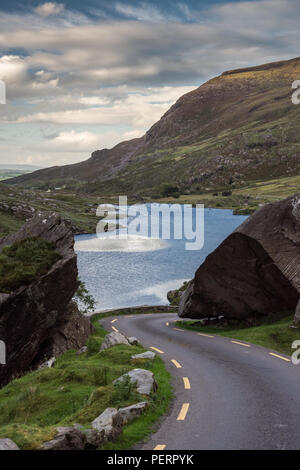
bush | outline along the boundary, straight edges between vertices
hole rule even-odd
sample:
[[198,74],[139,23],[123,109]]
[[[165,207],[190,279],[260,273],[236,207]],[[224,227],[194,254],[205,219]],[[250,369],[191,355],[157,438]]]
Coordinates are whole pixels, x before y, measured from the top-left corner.
[[96,353],[98,353],[100,349],[100,345],[98,340],[96,337],[92,336],[91,335],[88,339],[87,344],[87,351],[88,355],[98,354]]
[[227,197],[227,196],[231,196],[232,195],[232,191],[223,191],[222,194],[222,196]]
[[92,295],[90,294],[85,285],[84,282],[80,281],[79,286],[77,291],[73,299],[76,303],[79,309],[84,313],[93,312],[95,309],[96,302]]
[[173,196],[176,197],[177,193],[179,197],[178,187],[172,184],[168,183],[164,183],[162,186],[162,196],[165,197]]
[[14,243],[10,246],[4,247],[0,255],[0,292],[9,293],[36,280],[41,276],[47,273],[53,264],[60,259],[60,255],[56,250],[55,244],[40,238],[30,237]]

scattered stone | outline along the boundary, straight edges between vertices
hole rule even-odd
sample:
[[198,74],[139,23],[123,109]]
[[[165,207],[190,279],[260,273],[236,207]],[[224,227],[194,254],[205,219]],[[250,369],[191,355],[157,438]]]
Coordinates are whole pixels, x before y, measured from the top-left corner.
[[138,345],[139,343],[140,342],[136,339],[138,338],[132,337],[128,337],[127,339],[130,345]]
[[123,421],[123,425],[124,425],[131,421],[142,414],[146,409],[148,407],[148,403],[146,402],[141,402],[124,408],[120,408],[118,411],[121,416]]
[[20,450],[18,446],[12,440],[7,438],[2,438],[4,439],[0,439],[0,451],[5,450]]
[[105,432],[104,430],[98,431],[95,429],[88,429],[83,431],[83,432],[85,436],[85,449],[89,450],[96,449],[105,441]]
[[77,355],[79,355],[83,354],[87,352],[87,346],[84,346],[77,351]]
[[96,430],[101,433],[104,433],[105,440],[111,440],[115,439],[120,432],[122,427],[123,422],[121,416],[116,408],[108,408],[92,422],[92,428]]
[[156,392],[158,386],[153,373],[151,371],[137,368],[130,371],[117,379],[113,383],[115,384],[122,381],[126,380],[127,375],[130,379],[131,383],[136,385],[137,389],[137,392],[143,395],[150,395],[152,391]]
[[57,358],[53,357],[51,358],[40,365],[38,368],[38,369],[42,370],[40,369],[52,368],[52,367],[56,361],[56,359]]
[[54,439],[44,443],[42,449],[45,450],[84,450],[84,437],[81,431],[73,427],[57,427],[57,433]]
[[105,350],[119,344],[124,344],[129,345],[129,343],[126,337],[120,333],[118,332],[113,332],[106,335],[102,343],[100,350],[101,351]]
[[131,359],[135,360],[144,359],[148,359],[153,360],[155,358],[156,354],[154,352],[150,351],[146,351],[146,352],[138,354],[131,356]]

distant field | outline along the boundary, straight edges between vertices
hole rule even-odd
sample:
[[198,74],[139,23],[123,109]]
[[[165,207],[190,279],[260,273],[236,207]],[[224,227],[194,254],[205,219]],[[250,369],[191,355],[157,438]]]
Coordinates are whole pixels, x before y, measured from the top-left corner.
[[1,181],[18,176],[22,175],[23,174],[28,173],[28,171],[18,170],[1,170],[0,168],[0,181]]
[[188,203],[192,204],[203,203],[205,207],[224,208],[251,213],[257,209],[260,205],[277,201],[290,196],[300,191],[300,175],[287,177],[258,182],[252,182],[242,188],[231,188],[231,195],[226,196],[222,195],[222,191],[211,191],[199,194],[187,195],[182,195],[178,198],[167,198],[159,199],[158,202],[175,203],[179,203],[183,204]]

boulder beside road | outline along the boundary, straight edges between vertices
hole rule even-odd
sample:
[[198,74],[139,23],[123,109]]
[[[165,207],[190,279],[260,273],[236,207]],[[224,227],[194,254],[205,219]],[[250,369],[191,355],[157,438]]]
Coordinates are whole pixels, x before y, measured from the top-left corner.
[[209,318],[222,316],[242,320],[253,317],[265,316],[273,313],[294,310],[300,297],[300,193],[284,200],[264,206],[247,219],[210,254],[196,272],[194,279],[190,283],[181,298],[179,309],[179,316],[185,318]]

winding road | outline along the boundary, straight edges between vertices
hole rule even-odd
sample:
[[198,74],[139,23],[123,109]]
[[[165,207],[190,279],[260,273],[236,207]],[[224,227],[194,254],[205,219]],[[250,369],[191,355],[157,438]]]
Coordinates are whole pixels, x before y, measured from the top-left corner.
[[115,329],[128,336],[136,336],[145,347],[150,348],[161,356],[172,375],[175,392],[175,397],[169,414],[162,421],[157,431],[139,448],[147,450],[243,449],[300,449],[300,366],[294,366],[288,357],[261,347],[224,337],[203,334],[178,328],[175,323],[178,318],[175,314],[158,314],[154,313],[106,318],[100,322],[109,331]]

